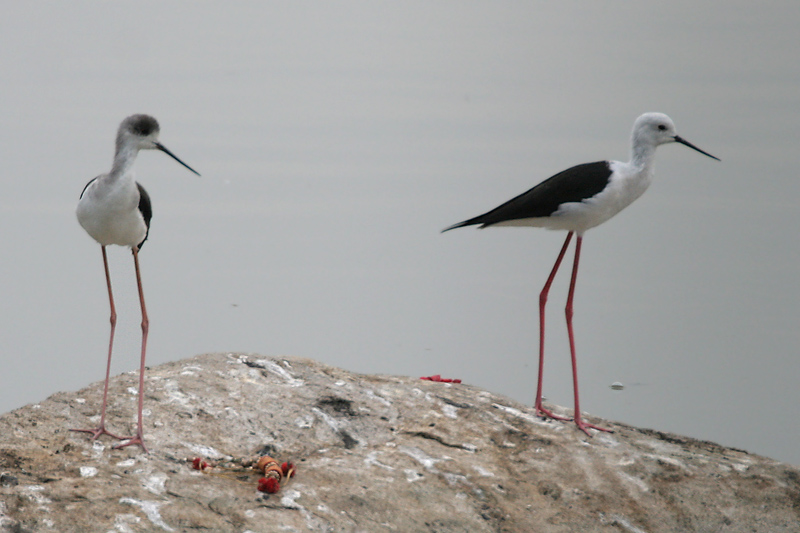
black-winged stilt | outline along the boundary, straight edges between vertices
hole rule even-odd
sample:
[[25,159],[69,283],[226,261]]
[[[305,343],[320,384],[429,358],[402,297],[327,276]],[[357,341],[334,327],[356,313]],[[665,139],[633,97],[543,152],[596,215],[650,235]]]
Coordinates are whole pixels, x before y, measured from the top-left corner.
[[[139,150],[153,149],[162,151],[194,173],[199,174],[158,142],[159,126],[155,118],[140,113],[128,117],[122,121],[117,132],[115,157],[111,171],[95,178],[87,184],[81,194],[76,213],[79,222],[89,235],[101,245],[110,306],[110,333],[105,381],[99,427],[92,429],[73,429],[72,431],[89,432],[93,440],[104,434],[126,441],[115,446],[115,449],[137,444],[147,453],[143,438],[142,412],[143,408],[146,347],[149,326],[141,280],[138,253],[148,236],[152,211],[150,199],[144,188],[134,180],[133,165]],[[142,335],[138,401],[138,428],[134,437],[120,437],[109,432],[105,426],[105,420],[110,369],[115,328],[117,319],[107,258],[106,248],[109,244],[131,247],[133,256],[142,316]]]
[[642,195],[651,183],[654,173],[654,156],[658,145],[677,142],[719,161],[719,159],[698,148],[677,135],[673,121],[663,113],[645,113],[636,119],[632,133],[632,149],[630,162],[602,161],[578,165],[554,175],[522,194],[486,213],[448,227],[444,231],[471,225],[490,226],[528,226],[569,231],[539,298],[539,315],[540,331],[538,381],[535,405],[538,414],[561,420],[570,420],[555,415],[542,406],[542,387],[544,352],[545,308],[549,290],[573,235],[577,234],[573,266],[566,307],[566,318],[571,355],[574,393],[574,420],[577,426],[589,436],[588,427],[603,431],[608,430],[583,421],[580,413],[575,343],[572,322],[574,293],[583,235],[586,231],[608,220]]

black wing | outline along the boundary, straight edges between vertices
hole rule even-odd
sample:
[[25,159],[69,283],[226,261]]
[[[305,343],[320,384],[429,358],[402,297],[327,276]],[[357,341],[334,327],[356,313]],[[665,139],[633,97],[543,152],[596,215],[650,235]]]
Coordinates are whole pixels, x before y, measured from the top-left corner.
[[152,208],[150,198],[145,189],[137,182],[136,184],[140,195],[138,208],[142,215],[147,228],[146,234],[143,240],[138,245],[138,250],[141,250],[142,245],[146,241],[149,234],[150,221],[152,217]]
[[538,184],[531,189],[488,212],[444,229],[442,232],[461,227],[479,224],[483,227],[507,221],[551,216],[563,203],[580,202],[597,194],[607,186],[612,172],[608,160],[574,166],[555,175]]
[[89,181],[83,189],[79,197],[81,200],[85,192],[93,182],[94,182],[100,177],[98,176]]

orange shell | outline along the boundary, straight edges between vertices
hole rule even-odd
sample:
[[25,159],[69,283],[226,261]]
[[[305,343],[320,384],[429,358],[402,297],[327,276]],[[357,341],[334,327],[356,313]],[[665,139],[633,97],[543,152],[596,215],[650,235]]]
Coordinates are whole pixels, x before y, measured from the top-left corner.
[[265,455],[260,457],[254,468],[257,470],[262,472],[265,476],[281,480],[283,474],[281,468],[273,458]]

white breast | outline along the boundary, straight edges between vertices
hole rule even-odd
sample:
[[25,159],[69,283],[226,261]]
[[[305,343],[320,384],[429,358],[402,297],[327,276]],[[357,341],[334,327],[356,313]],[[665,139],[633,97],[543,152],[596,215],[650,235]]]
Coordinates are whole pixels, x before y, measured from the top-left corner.
[[[89,235],[102,245],[137,246],[145,237],[147,230],[144,220],[138,208],[139,200],[139,193],[132,175],[109,183],[107,175],[103,175],[91,183],[84,192],[78,204],[76,213],[79,222]],[[98,186],[102,180],[104,181],[103,186]]]
[[593,197],[580,202],[572,202],[564,204],[550,217],[549,223],[541,225],[550,229],[570,230],[582,234],[586,231],[610,219],[642,195],[650,185],[653,172],[651,168],[643,169],[636,169],[629,164],[616,161],[611,161],[612,174],[607,187]]

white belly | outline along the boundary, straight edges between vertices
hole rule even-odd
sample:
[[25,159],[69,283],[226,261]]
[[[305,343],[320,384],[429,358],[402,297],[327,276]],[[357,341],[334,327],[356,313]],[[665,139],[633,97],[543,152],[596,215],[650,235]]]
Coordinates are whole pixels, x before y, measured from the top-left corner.
[[107,176],[103,176],[91,184],[84,192],[78,204],[76,212],[79,222],[89,235],[102,245],[117,245],[134,247],[143,241],[147,232],[147,228],[138,206],[139,202],[139,192],[133,179],[125,179],[98,187],[98,183]]

